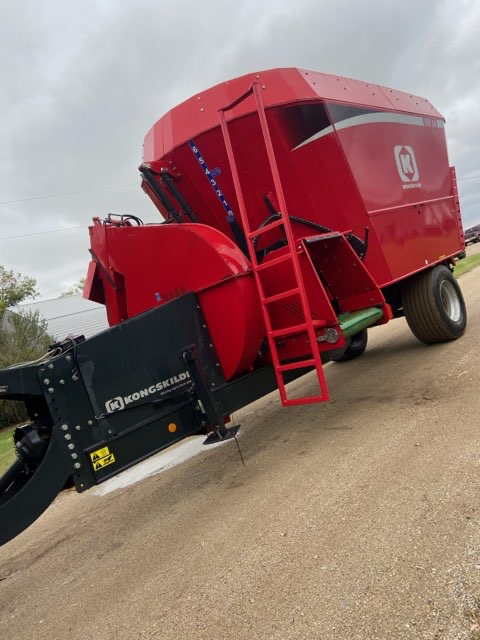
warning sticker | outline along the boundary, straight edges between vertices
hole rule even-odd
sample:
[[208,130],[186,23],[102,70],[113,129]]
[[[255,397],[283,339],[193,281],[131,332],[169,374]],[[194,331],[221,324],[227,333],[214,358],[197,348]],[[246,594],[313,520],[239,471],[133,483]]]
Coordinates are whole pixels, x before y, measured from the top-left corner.
[[110,452],[108,447],[104,447],[91,453],[90,454],[91,459],[94,471],[96,471],[115,462],[114,454]]
[[108,447],[104,447],[91,453],[90,454],[91,460],[94,461],[109,455],[110,453],[109,449]]

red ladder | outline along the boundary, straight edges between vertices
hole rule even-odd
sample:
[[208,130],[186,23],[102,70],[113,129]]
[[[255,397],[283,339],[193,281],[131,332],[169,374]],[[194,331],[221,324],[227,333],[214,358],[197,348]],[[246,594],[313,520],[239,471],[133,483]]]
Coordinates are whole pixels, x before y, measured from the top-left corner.
[[[283,406],[297,405],[330,400],[317,342],[317,337],[303,279],[299,260],[271,138],[260,89],[259,83],[253,83],[249,90],[229,105],[219,110],[221,126],[246,239],[257,288],[259,293],[266,330],[276,378]],[[246,207],[225,114],[253,94],[255,101],[277,198],[280,208],[280,218],[257,230],[252,230],[248,213]],[[318,378],[320,393],[313,396],[288,399],[283,376],[284,372],[301,369],[314,366]],[[287,243],[287,253],[263,263],[258,263],[253,239],[283,225]],[[262,278],[268,270],[282,262],[290,261],[294,276],[295,286],[271,296],[265,296]],[[304,322],[273,329],[270,308],[271,303],[288,298],[296,298],[300,301]],[[307,335],[312,353],[310,358],[288,363],[281,363],[276,338],[285,338],[302,333]]]

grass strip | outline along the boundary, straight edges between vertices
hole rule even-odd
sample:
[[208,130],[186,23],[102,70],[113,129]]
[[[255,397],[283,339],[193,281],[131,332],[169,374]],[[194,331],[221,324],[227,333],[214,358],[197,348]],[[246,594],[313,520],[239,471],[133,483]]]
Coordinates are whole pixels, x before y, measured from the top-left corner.
[[15,458],[15,454],[13,446],[12,434],[14,429],[12,428],[8,428],[0,431],[0,475],[11,465]]
[[473,255],[469,256],[461,260],[459,260],[455,266],[454,273],[455,277],[458,278],[462,275],[470,271],[476,267],[480,265],[480,253]]

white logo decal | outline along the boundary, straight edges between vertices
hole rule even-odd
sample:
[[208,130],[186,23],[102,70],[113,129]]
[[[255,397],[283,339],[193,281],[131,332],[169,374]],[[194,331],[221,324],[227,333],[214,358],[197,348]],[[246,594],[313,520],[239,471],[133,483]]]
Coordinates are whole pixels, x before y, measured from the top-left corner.
[[190,376],[189,372],[183,372],[161,381],[146,388],[137,391],[127,396],[118,396],[106,401],[105,406],[108,413],[113,413],[122,410],[128,405],[141,399],[149,396],[153,394],[160,393],[161,396],[177,390],[188,385],[190,381]]
[[108,413],[111,413],[123,409],[125,405],[122,397],[119,396],[109,400],[106,403],[106,408]]
[[420,187],[420,184],[416,185],[410,184],[417,182],[419,178],[419,173],[414,152],[412,146],[402,145],[396,145],[394,148],[394,153],[398,171],[401,179],[404,183],[404,188]]

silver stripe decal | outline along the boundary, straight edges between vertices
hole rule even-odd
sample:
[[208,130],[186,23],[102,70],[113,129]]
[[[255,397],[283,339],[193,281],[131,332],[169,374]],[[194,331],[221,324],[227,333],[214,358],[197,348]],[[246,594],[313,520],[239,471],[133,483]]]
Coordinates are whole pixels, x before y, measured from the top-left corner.
[[334,132],[334,129],[332,125],[330,125],[313,135],[309,138],[305,140],[301,143],[292,149],[292,151],[294,151],[300,148],[305,145],[310,143],[320,138],[333,132]]
[[434,128],[444,128],[444,124],[443,120],[435,118],[425,118],[421,116],[415,116],[391,112],[379,112],[359,115],[341,121],[335,124],[325,128],[313,135],[292,149],[294,151],[305,145],[314,141],[337,130],[337,131],[355,126],[376,123],[397,123],[418,126],[428,126]]

